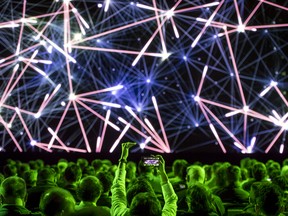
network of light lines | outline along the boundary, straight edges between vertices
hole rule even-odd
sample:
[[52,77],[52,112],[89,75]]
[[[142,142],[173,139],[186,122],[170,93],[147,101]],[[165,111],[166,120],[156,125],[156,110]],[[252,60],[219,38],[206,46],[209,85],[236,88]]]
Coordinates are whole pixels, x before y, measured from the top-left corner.
[[151,151],[163,153],[184,152],[206,150],[225,153],[234,152],[250,153],[257,152],[285,152],[286,135],[288,128],[287,74],[288,58],[288,2],[272,0],[218,0],[199,0],[195,1],[181,0],[168,1],[150,0],[130,1],[98,0],[3,0],[0,4],[0,132],[1,136],[0,151],[7,152],[60,152],[113,152],[119,148],[118,144],[128,139],[139,144],[133,151]]

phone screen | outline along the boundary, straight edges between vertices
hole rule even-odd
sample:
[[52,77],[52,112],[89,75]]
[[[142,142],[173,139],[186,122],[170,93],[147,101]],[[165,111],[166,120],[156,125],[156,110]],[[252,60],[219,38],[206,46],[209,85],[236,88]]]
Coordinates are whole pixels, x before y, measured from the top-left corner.
[[143,161],[144,166],[159,166],[159,159],[158,158],[150,157],[145,157],[144,156]]

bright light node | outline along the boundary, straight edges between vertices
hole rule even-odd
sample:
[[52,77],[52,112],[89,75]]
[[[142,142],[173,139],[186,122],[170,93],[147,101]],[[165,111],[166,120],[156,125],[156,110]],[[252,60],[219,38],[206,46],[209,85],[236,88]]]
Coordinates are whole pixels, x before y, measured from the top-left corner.
[[146,83],[150,83],[151,81],[152,80],[148,79],[147,78]]
[[38,143],[34,140],[31,140],[30,145],[34,146],[35,145]]
[[61,107],[62,105],[64,107],[66,104],[63,100],[61,103]]
[[162,61],[167,60],[165,59],[169,59],[167,58],[172,54],[167,52],[166,53],[162,53]]
[[77,13],[79,11],[75,8],[73,8],[72,11],[73,13]]
[[23,61],[24,59],[24,57],[20,56],[18,57],[18,61]]
[[284,144],[281,144],[280,146],[279,153],[282,154],[284,150]]
[[186,62],[187,58],[186,55],[185,57],[184,55],[183,58]]
[[170,17],[174,16],[174,11],[173,10],[168,10],[166,13],[166,15],[168,18],[172,18]]
[[278,82],[272,80],[270,83],[270,86],[274,87],[278,85]]
[[195,123],[195,127],[199,127],[199,123]]
[[145,143],[140,143],[140,149],[144,149],[146,145]]
[[130,2],[130,5],[135,5],[135,3],[134,2]]
[[34,116],[36,119],[40,118],[41,114],[41,112],[40,114],[39,112],[34,115]]
[[69,100],[73,101],[77,99],[77,96],[73,93],[72,92],[69,96]]
[[237,31],[239,32],[243,32],[241,33],[245,32],[245,28],[246,26],[242,24],[240,24],[239,26],[238,24]]
[[284,127],[285,130],[288,130],[288,121],[286,121],[283,127]]
[[141,112],[142,110],[142,108],[140,107],[138,107],[136,108],[137,112]]
[[1,59],[0,62],[0,64],[6,61],[5,59]]
[[103,4],[99,3],[98,3],[97,7],[100,8],[104,7],[103,6]]
[[8,123],[7,126],[8,128],[12,128],[12,124],[10,123]]
[[47,48],[48,53],[50,53],[51,55],[53,48],[51,45]]
[[200,101],[200,97],[199,96],[195,96],[194,99],[195,103],[196,102]]
[[74,40],[77,41],[82,40],[82,34],[80,33],[75,33],[74,36]]
[[249,106],[244,106],[243,108],[244,112],[248,112],[249,110]]

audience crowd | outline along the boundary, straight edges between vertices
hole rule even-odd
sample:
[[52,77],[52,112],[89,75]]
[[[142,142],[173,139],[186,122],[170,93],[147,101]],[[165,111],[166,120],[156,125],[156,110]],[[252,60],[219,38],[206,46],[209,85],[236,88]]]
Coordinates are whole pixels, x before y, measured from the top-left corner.
[[114,164],[109,160],[96,159],[91,162],[83,158],[79,158],[74,163],[61,158],[57,164],[45,164],[42,159],[25,162],[9,159],[5,164],[1,164],[0,177],[0,216],[40,215],[45,216],[119,216],[209,216],[251,215],[268,216],[277,216],[288,215],[288,158],[281,163],[271,160],[264,163],[247,157],[241,160],[238,166],[227,162],[215,162],[211,164],[205,164],[178,159],[174,161],[171,167],[166,167],[164,158],[159,154],[148,159],[154,163],[147,164],[142,158],[138,163],[129,160],[129,149],[136,144],[127,142],[122,144],[122,152],[118,163]]

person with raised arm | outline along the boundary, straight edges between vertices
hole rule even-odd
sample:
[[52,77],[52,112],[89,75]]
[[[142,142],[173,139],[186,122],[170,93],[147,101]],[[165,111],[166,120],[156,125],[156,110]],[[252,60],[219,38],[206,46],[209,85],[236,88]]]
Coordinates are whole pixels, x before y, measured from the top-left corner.
[[116,171],[115,176],[112,187],[112,198],[111,215],[116,216],[160,216],[158,215],[167,216],[176,216],[177,208],[177,196],[169,180],[165,170],[165,162],[162,156],[158,155],[155,157],[159,158],[159,163],[158,174],[160,175],[161,181],[162,191],[164,199],[164,205],[161,209],[161,204],[153,190],[141,191],[135,195],[131,202],[132,203],[127,203],[126,194],[125,177],[126,179],[126,166],[127,160],[129,153],[129,149],[135,145],[135,143],[128,142],[122,144],[122,151],[118,166]]

